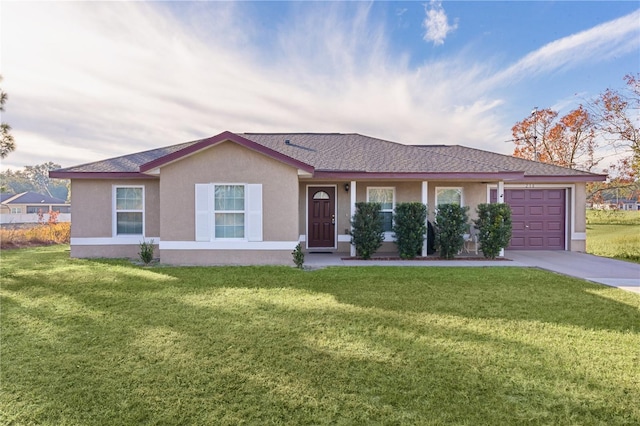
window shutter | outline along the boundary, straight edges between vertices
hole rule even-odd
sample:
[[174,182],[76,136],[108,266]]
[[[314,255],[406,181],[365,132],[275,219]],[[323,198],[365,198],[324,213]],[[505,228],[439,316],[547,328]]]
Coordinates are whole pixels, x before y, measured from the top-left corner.
[[247,216],[248,214],[247,223],[247,235],[248,241],[263,241],[263,229],[262,206],[262,184],[247,184]]
[[211,205],[212,201],[211,192],[211,184],[195,184],[195,241],[211,241],[212,206]]

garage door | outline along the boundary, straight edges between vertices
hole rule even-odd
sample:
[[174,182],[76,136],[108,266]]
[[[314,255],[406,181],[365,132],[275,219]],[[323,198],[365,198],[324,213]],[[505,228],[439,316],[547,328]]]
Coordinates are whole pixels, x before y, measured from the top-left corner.
[[[505,202],[511,206],[512,212],[512,224],[513,228],[511,242],[508,249],[517,250],[565,250],[566,223],[565,214],[565,189],[505,189]],[[496,190],[491,190],[491,201],[496,202]]]

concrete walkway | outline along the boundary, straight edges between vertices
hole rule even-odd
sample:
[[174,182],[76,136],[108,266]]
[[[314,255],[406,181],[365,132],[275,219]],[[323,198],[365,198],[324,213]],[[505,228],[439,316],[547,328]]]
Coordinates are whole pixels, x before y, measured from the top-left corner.
[[496,260],[464,260],[463,258],[449,261],[439,260],[370,260],[366,261],[358,260],[345,260],[339,254],[325,253],[306,253],[305,258],[305,266],[312,268],[318,268],[330,266],[408,266],[425,267],[434,266],[463,267],[474,266],[478,267],[499,266],[536,267],[558,273],[602,284],[619,288],[640,294],[640,264],[631,263],[582,253],[563,251],[506,251],[504,259]]

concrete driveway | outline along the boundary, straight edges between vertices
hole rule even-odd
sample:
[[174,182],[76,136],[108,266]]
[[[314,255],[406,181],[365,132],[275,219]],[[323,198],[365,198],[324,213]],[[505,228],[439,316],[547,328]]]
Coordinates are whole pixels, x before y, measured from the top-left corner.
[[525,266],[535,267],[615,287],[634,292],[640,294],[640,264],[631,263],[582,253],[563,251],[506,251],[505,257]]

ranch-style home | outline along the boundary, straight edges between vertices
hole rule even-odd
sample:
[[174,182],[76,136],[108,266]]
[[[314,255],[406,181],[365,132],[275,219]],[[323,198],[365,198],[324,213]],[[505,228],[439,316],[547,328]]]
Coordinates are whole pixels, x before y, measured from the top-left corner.
[[161,263],[188,265],[239,264],[292,264],[291,252],[300,241],[304,250],[356,255],[348,233],[356,202],[373,201],[382,203],[386,236],[381,252],[392,256],[396,251],[391,230],[393,209],[397,202],[419,201],[427,205],[431,221],[436,206],[443,203],[458,203],[469,207],[472,219],[478,203],[505,202],[512,206],[513,234],[508,250],[559,250],[584,251],[586,246],[585,183],[603,180],[606,176],[574,170],[456,145],[405,145],[358,134],[314,133],[266,134],[224,132],[208,138],[49,172],[51,177],[71,179],[74,209],[71,233],[71,257],[137,257],[140,242],[154,240]]

